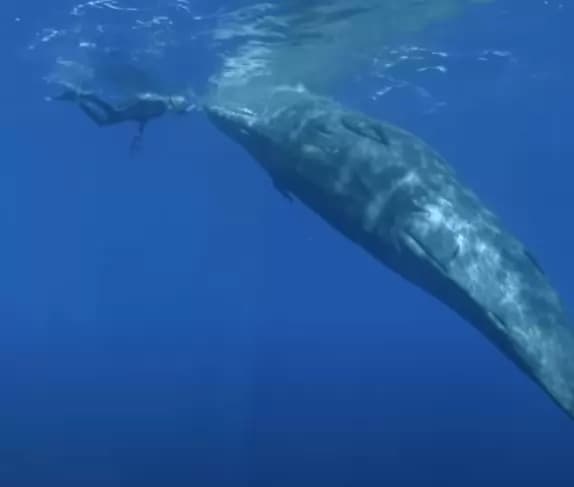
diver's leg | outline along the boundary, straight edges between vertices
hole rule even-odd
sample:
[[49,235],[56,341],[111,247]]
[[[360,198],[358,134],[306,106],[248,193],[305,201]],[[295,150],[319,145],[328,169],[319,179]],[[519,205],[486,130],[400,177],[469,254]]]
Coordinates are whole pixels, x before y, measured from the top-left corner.
[[91,96],[88,91],[84,90],[80,87],[76,86],[72,84],[64,84],[62,92],[56,95],[46,97],[46,101],[68,101],[75,102],[79,101],[82,97],[86,97]]
[[118,112],[109,104],[105,102],[95,95],[91,95],[81,95],[79,98],[79,106],[85,114],[99,126],[111,125],[122,121],[118,116]]
[[104,126],[110,124],[108,117],[108,113],[104,111],[104,112],[94,108],[93,106],[81,103],[80,102],[79,106],[82,111],[95,123],[99,126]]
[[68,89],[57,95],[53,96],[46,97],[47,102],[48,101],[76,101],[79,97],[80,96],[78,92],[74,90],[70,89]]
[[106,114],[110,118],[114,118],[117,112],[117,110],[110,104],[106,102],[99,97],[95,95],[91,94],[84,94],[79,96],[79,102],[83,105],[91,105],[97,109],[101,110],[101,112]]

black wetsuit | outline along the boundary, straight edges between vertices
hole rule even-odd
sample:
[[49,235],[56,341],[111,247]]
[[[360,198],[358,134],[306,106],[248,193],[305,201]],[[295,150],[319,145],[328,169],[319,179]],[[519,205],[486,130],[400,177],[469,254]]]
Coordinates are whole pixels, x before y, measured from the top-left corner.
[[112,125],[129,121],[134,121],[140,123],[140,133],[148,121],[154,118],[158,118],[166,113],[168,109],[166,101],[162,99],[146,98],[139,98],[130,103],[120,107],[113,107],[113,106],[94,95],[86,94],[88,95],[81,95],[78,100],[80,108],[85,112],[87,116],[100,126]]
[[108,126],[130,121],[138,122],[138,132],[132,141],[131,146],[131,153],[135,152],[139,147],[146,124],[152,119],[160,117],[168,111],[168,104],[165,99],[155,98],[139,98],[132,102],[119,107],[114,107],[95,95],[89,94],[79,95],[77,100],[80,107],[85,114],[99,126]]

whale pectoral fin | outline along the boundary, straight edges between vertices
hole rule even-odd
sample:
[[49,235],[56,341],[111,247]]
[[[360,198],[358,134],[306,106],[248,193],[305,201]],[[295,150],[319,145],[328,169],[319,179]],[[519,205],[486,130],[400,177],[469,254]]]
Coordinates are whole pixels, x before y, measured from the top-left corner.
[[341,122],[345,128],[358,135],[371,139],[388,147],[390,143],[389,139],[382,126],[377,122],[351,115],[343,115],[341,118]]

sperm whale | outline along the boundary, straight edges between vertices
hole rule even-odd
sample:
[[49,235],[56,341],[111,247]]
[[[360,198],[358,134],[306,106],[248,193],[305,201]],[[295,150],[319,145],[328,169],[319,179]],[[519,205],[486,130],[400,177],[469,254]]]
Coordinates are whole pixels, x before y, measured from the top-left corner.
[[544,390],[570,417],[574,419],[574,333],[560,299],[541,267],[525,246],[505,229],[497,217],[482,204],[477,196],[463,185],[443,158],[421,139],[402,129],[349,110],[333,100],[298,89],[278,90],[256,111],[239,105],[214,102],[205,106],[206,114],[220,130],[247,150],[268,174],[282,195],[301,201],[329,224],[368,252],[384,265],[441,301],[474,326]]

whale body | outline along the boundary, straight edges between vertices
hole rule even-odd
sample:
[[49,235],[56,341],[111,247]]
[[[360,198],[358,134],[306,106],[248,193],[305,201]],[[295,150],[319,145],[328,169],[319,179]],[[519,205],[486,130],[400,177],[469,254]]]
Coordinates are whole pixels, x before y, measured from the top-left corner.
[[560,299],[532,254],[502,226],[497,217],[484,206],[474,193],[461,184],[448,164],[427,144],[409,132],[344,108],[333,100],[294,88],[274,91],[256,111],[235,104],[209,103],[204,107],[207,115],[218,128],[246,149],[265,170],[283,195],[300,200],[332,226],[402,277],[431,294],[473,325],[545,391],[570,417],[574,419],[574,334]]

